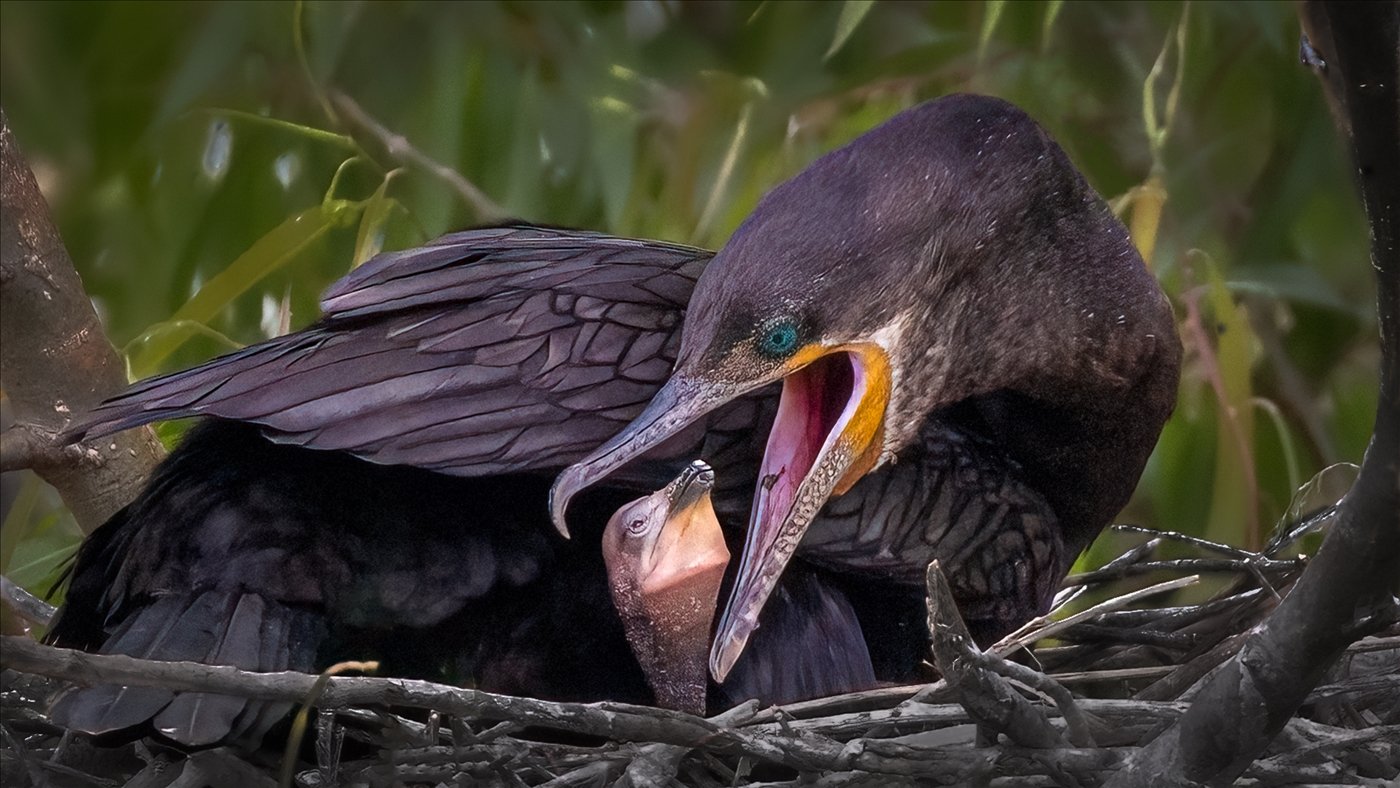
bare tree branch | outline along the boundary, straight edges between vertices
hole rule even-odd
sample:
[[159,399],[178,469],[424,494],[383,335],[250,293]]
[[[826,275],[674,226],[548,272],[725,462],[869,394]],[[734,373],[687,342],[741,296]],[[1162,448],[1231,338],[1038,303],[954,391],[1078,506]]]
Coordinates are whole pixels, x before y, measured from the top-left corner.
[[[1175,721],[1187,708],[1184,703],[1081,699],[1075,701],[1087,716],[1104,722],[1099,747],[1022,748],[1007,744],[974,748],[957,729],[973,719],[961,705],[905,702],[889,708],[844,712],[815,719],[792,719],[803,703],[755,712],[752,704],[708,720],[682,714],[622,704],[572,704],[515,698],[425,682],[393,679],[331,677],[318,702],[322,732],[340,730],[374,746],[379,754],[354,764],[318,758],[319,772],[373,785],[436,784],[469,773],[473,783],[515,785],[545,782],[554,786],[596,785],[621,775],[631,762],[644,785],[679,764],[684,769],[727,769],[714,756],[781,764],[804,773],[808,784],[821,773],[868,777],[866,784],[897,784],[906,775],[941,784],[982,783],[1020,785],[1098,784],[1141,743]],[[0,660],[5,667],[92,684],[128,684],[215,692],[251,698],[301,701],[319,677],[297,673],[256,673],[192,663],[155,662],[119,656],[92,655],[38,645],[23,638],[0,639]],[[1350,764],[1395,764],[1400,755],[1393,724],[1357,731],[1295,718],[1287,727],[1287,740],[1266,759],[1250,767],[1249,776],[1276,781],[1282,775],[1322,782],[1367,784]],[[1394,691],[1394,677],[1371,675],[1320,689],[1311,700]],[[527,727],[567,731],[606,738],[608,743],[587,747],[534,742],[514,736]],[[447,714],[450,726],[406,720],[386,711],[386,707],[425,708]],[[1053,725],[1069,729],[1052,706],[1041,709]],[[474,733],[469,726],[498,718],[508,721]],[[677,762],[678,748],[707,753]],[[907,734],[940,731],[941,741]],[[36,752],[45,770],[53,759]]]
[[352,134],[373,139],[395,163],[410,166],[428,173],[450,186],[475,213],[478,220],[484,222],[499,221],[509,217],[509,213],[478,187],[454,169],[432,158],[413,145],[406,137],[389,129],[367,113],[353,98],[337,90],[331,90],[329,97],[338,117],[351,125]]
[[0,575],[0,600],[18,615],[26,621],[46,627],[51,621],[56,609],[53,605],[35,596],[16,584],[4,575]]
[[163,453],[150,429],[133,430],[68,451],[60,450],[55,438],[73,416],[84,412],[127,385],[125,368],[108,341],[53,222],[35,180],[19,150],[5,115],[0,109],[0,257],[0,379],[13,408],[17,426],[6,433],[2,452],[6,471],[26,464],[57,489],[84,532],[90,532],[133,498]]
[[1233,783],[1261,755],[1340,654],[1366,631],[1396,618],[1395,589],[1400,573],[1400,534],[1395,513],[1400,510],[1400,264],[1400,88],[1400,5],[1389,3],[1307,3],[1302,8],[1305,59],[1319,74],[1350,140],[1359,183],[1370,224],[1372,264],[1377,272],[1382,359],[1379,403],[1374,433],[1357,478],[1319,552],[1275,612],[1246,638],[1239,653],[1209,679],[1181,719],[1136,756],[1109,786],[1174,786]]
[[[329,710],[361,705],[434,709],[471,718],[506,719],[553,729],[624,740],[659,742],[756,757],[802,769],[847,769],[859,766],[883,772],[878,763],[865,764],[853,753],[845,752],[839,743],[813,736],[800,743],[738,732],[680,712],[617,703],[571,704],[512,697],[414,680],[333,676],[326,679],[316,706]],[[254,673],[230,667],[181,662],[156,662],[115,655],[99,655],[45,646],[23,637],[5,636],[0,649],[4,667],[87,685],[108,683],[138,686],[159,686],[181,691],[205,691],[263,700],[302,701],[322,677],[294,672]]]
[[978,723],[1006,736],[1019,745],[1040,749],[1063,747],[1066,743],[1065,738],[1036,707],[1018,693],[1005,678],[990,669],[976,648],[958,609],[939,562],[935,560],[929,566],[926,575],[928,622],[935,664],[947,682],[958,694],[958,701]]

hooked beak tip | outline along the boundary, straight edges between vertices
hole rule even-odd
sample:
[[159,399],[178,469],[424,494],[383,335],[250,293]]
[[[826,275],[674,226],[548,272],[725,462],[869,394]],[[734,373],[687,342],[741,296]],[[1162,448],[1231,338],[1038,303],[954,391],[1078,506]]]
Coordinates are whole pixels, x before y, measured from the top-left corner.
[[568,529],[566,518],[566,512],[569,501],[572,496],[572,490],[567,489],[571,486],[567,478],[572,468],[560,475],[551,487],[549,495],[549,506],[552,523],[563,538],[570,539],[571,535]]

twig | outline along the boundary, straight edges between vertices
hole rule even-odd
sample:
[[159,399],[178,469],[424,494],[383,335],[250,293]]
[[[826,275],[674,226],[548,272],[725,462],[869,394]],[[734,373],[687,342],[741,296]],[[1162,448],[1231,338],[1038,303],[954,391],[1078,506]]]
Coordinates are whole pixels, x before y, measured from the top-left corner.
[[1199,576],[1192,575],[1159,583],[1131,592],[1123,594],[1058,621],[1034,620],[1001,640],[989,650],[1004,656],[1039,640],[1051,637],[1079,623],[1090,620],[1104,612],[1122,609],[1142,598],[1187,587],[1199,583]]
[[[551,729],[622,740],[658,742],[758,758],[805,770],[861,767],[880,769],[880,764],[862,765],[836,743],[816,737],[794,741],[754,735],[722,727],[691,715],[659,709],[615,703],[584,704],[560,703],[513,697],[414,680],[335,676],[327,679],[318,706],[326,710],[365,705],[433,709],[470,718],[506,719]],[[100,655],[40,645],[24,637],[3,636],[0,663],[13,669],[83,684],[121,684],[236,695],[256,700],[301,701],[312,689],[320,677],[296,672],[258,673],[227,667],[184,662],[160,662],[115,655]]]
[[1114,669],[1052,673],[1048,675],[1062,684],[1091,683],[1113,681],[1125,681],[1149,678],[1156,678],[1171,672],[1175,667],[1169,666],[1151,666],[1135,668]]
[[330,89],[329,97],[338,117],[351,125],[353,130],[372,137],[395,163],[414,167],[434,176],[452,188],[474,212],[478,221],[491,222],[507,219],[510,214],[458,171],[430,157],[414,146],[402,135],[392,131],[372,117],[348,95],[338,90]]
[[1249,550],[1176,531],[1153,529],[1131,524],[1115,524],[1110,527],[1116,532],[1150,534],[1156,539],[1168,539],[1191,545],[1232,558],[1247,560],[1257,560],[1263,557],[1260,553],[1256,553]]
[[[841,714],[789,722],[785,731],[773,722],[747,726],[746,730],[758,733],[797,735],[812,733],[843,741],[864,736],[873,736],[876,731],[897,735],[967,724],[975,721],[959,703],[936,704],[906,703],[893,708]],[[1177,718],[1187,705],[1171,701],[1149,701],[1082,698],[1076,702],[1087,715],[1112,722],[1115,728],[1130,731],[1136,729],[1155,730]],[[1045,707],[1046,717],[1053,719],[1058,715],[1058,709]]]
[[801,719],[841,713],[850,713],[883,708],[892,703],[907,702],[921,697],[930,702],[937,696],[950,701],[954,695],[942,680],[929,684],[923,684],[883,687],[830,697],[814,699],[780,706],[760,712],[755,718],[754,723],[768,723],[781,716],[787,719]]
[[13,582],[6,576],[0,574],[0,597],[9,608],[26,621],[46,627],[51,621],[56,610],[54,606],[37,597]]
[[958,694],[958,701],[975,721],[1007,736],[1018,744],[1038,749],[1058,748],[1065,744],[1064,739],[1042,714],[985,663],[977,658],[978,652],[959,613],[950,588],[941,570],[939,561],[934,560],[927,569],[928,623],[935,663],[946,681]]
[[[640,748],[622,775],[615,784],[615,788],[639,788],[667,784],[674,778],[681,761],[692,749],[687,747],[661,744],[649,744]],[[759,704],[756,700],[750,700],[711,718],[712,723],[725,727],[737,727],[750,721],[758,710]]]
[[1259,557],[1248,559],[1193,558],[1172,559],[1139,563],[1113,568],[1106,568],[1067,577],[1066,582],[1072,584],[1094,584],[1164,570],[1202,572],[1244,572],[1253,574],[1260,569],[1275,572],[1297,570],[1303,565],[1303,561],[1281,561]]

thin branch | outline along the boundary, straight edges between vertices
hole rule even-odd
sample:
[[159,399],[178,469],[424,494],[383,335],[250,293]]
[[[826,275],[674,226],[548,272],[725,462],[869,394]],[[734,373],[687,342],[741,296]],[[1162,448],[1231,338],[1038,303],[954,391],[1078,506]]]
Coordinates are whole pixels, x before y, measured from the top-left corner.
[[[1247,560],[1258,560],[1264,556],[1259,553],[1243,548],[1176,531],[1154,529],[1131,524],[1116,524],[1111,526],[1112,530],[1117,532],[1147,534],[1159,539],[1177,541],[1223,555],[1228,558]],[[1295,562],[1281,562],[1289,565],[1280,568],[1296,568]]]
[[1066,580],[1067,584],[1091,584],[1164,570],[1188,571],[1200,573],[1219,572],[1295,571],[1303,565],[1303,561],[1281,561],[1259,557],[1242,559],[1183,558],[1140,563],[1114,568],[1107,568],[1069,576]]
[[48,626],[56,610],[54,606],[32,594],[12,581],[4,575],[0,575],[0,595],[5,605],[26,621],[42,626]]
[[511,216],[506,210],[491,199],[487,194],[456,170],[430,157],[417,148],[402,135],[390,130],[370,115],[348,95],[333,88],[328,95],[338,117],[350,125],[353,133],[369,136],[376,141],[396,164],[410,166],[428,173],[450,186],[474,212],[478,220],[484,222],[500,221]]
[[1123,594],[1058,621],[1050,621],[1043,617],[1038,618],[1002,639],[989,650],[1002,655],[1007,655],[1043,639],[1052,637],[1082,622],[1091,620],[1105,612],[1119,610],[1143,598],[1157,594],[1185,588],[1199,582],[1199,576],[1192,575],[1158,583],[1139,590]]
[[[848,769],[856,766],[882,772],[882,763],[864,763],[832,741],[812,737],[798,742],[738,732],[680,712],[616,703],[581,704],[552,702],[506,696],[414,680],[336,676],[327,678],[317,707],[328,710],[363,705],[433,709],[470,718],[506,719],[550,729],[623,740],[658,742],[758,758],[800,769]],[[0,640],[0,663],[9,668],[86,685],[120,684],[237,695],[251,699],[301,702],[312,690],[321,677],[295,672],[259,673],[228,667],[185,662],[159,662],[114,655],[100,655],[40,645],[24,637],[7,636]]]
[[[866,784],[895,784],[908,775],[945,784],[969,784],[991,778],[1032,785],[1095,784],[1132,752],[1131,747],[1175,721],[1187,707],[1186,703],[1075,699],[1084,714],[1103,723],[1096,732],[1103,747],[1030,750],[1004,745],[992,748],[934,745],[905,735],[968,724],[972,717],[956,704],[899,703],[897,694],[884,700],[897,706],[818,718],[742,724],[754,704],[732,713],[740,717],[723,726],[725,716],[704,720],[668,712],[619,704],[561,704],[504,697],[420,682],[373,679],[334,679],[321,705],[363,703],[378,710],[391,705],[427,707],[448,715],[449,727],[403,719],[389,712],[337,707],[336,716],[359,723],[341,729],[381,753],[357,764],[326,760],[344,781],[375,785],[441,783],[463,773],[479,784],[576,786],[599,784],[620,774],[630,763],[673,744],[618,745],[652,726],[679,736],[695,736],[700,728],[720,727],[693,746],[708,753],[686,761],[681,779],[689,782],[696,772],[716,771],[719,784],[748,784],[713,755],[769,760],[751,750],[808,749],[818,742],[822,766],[839,762],[829,756],[838,751],[846,765],[836,769],[788,764],[811,780],[818,772],[865,776]],[[247,697],[269,697],[269,683],[292,677],[296,682],[279,688],[275,697],[296,698],[317,679],[307,674],[262,674],[184,663],[169,663],[79,654],[85,682],[128,683],[213,691]],[[1290,744],[1274,748],[1275,758],[1251,768],[1250,776],[1278,775],[1288,769],[1312,779],[1358,775],[1350,764],[1355,752],[1385,763],[1400,751],[1375,736],[1295,718],[1289,725]],[[0,656],[9,668],[37,662],[45,674],[74,673],[73,652],[41,646],[19,637],[0,641]],[[595,748],[534,742],[512,735],[527,725],[603,736],[612,741]],[[1391,691],[1390,677],[1366,676],[1320,689],[1317,698]],[[467,721],[499,717],[511,720],[474,734]],[[1300,743],[1314,749],[1306,763],[1279,760],[1299,748]],[[1042,708],[1050,723],[1067,728],[1058,708]],[[771,719],[771,709],[754,717]],[[632,741],[656,741],[644,735]]]

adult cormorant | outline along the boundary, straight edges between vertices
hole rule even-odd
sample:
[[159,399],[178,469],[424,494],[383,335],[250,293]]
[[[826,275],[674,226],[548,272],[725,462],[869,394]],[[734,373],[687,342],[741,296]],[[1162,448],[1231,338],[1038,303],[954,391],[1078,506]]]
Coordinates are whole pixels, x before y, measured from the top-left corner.
[[[857,613],[878,678],[910,678],[923,655],[922,576],[928,561],[940,557],[974,634],[990,640],[1043,610],[1073,558],[1126,502],[1173,403],[1181,353],[1169,305],[1120,224],[1046,133],[1021,111],[997,99],[963,95],[916,106],[820,160],[769,194],[717,255],[683,246],[540,228],[496,228],[449,235],[421,248],[380,255],[330,288],[319,323],[188,370],[138,384],[77,426],[75,436],[94,436],[158,419],[203,415],[224,419],[191,434],[133,505],[97,532],[80,554],[54,640],[88,648],[261,667],[318,667],[338,628],[406,649],[401,664],[419,658],[394,627],[430,628],[465,654],[497,642],[529,585],[596,554],[603,523],[623,500],[664,485],[691,457],[704,457],[720,474],[713,501],[722,520],[748,521],[736,582],[712,651],[712,674],[733,680],[746,663],[737,661],[794,553],[825,588],[837,589]],[[556,522],[571,499],[576,543],[564,547],[550,531],[545,501],[549,479],[572,462],[553,490]],[[186,623],[240,638],[205,637],[182,651],[169,637]],[[372,552],[366,535],[394,534],[393,548]]]
[[[722,681],[758,624],[759,612],[795,552],[845,571],[885,572],[904,579],[936,557],[953,566],[955,588],[977,635],[998,635],[1043,609],[1071,561],[1125,504],[1174,402],[1181,353],[1169,304],[1118,221],[1046,133],[1012,105],[982,96],[953,96],[908,110],[817,162],[767,194],[706,269],[692,296],[675,370],[629,427],[560,475],[552,494],[552,515],[560,529],[571,496],[659,446],[715,410],[779,380],[783,391],[759,469],[740,572],[713,646],[711,669]],[[862,518],[818,517],[830,496],[839,495]],[[947,451],[951,435],[970,442]]]

